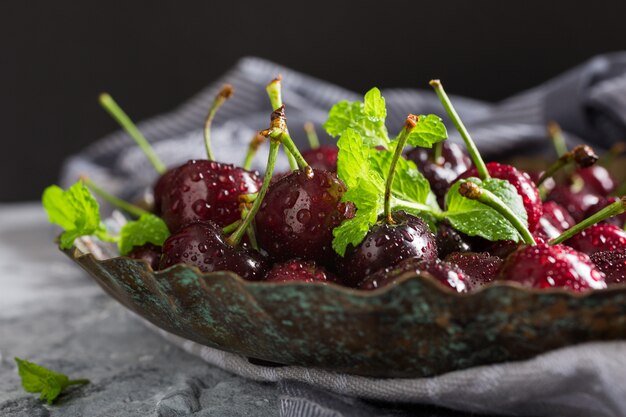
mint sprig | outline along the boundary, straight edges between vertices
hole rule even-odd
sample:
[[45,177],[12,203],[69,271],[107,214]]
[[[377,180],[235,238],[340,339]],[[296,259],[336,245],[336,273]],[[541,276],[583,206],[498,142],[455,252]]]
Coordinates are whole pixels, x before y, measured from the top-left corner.
[[30,393],[40,393],[40,399],[47,401],[49,405],[54,402],[63,390],[72,385],[80,385],[89,384],[88,380],[84,379],[70,380],[68,376],[50,370],[44,367],[28,361],[15,357],[18,368],[18,373],[21,378],[22,385],[25,390]]
[[125,256],[135,247],[142,246],[148,243],[158,246],[162,246],[166,239],[169,237],[170,233],[166,225],[162,219],[152,214],[142,214],[138,220],[127,222],[120,231],[118,239],[118,247],[121,255]]

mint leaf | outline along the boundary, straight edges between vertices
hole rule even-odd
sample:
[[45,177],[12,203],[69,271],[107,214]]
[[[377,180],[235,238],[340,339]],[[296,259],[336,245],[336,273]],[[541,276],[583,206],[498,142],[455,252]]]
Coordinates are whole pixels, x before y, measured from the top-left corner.
[[351,129],[361,135],[363,143],[371,147],[382,146],[386,148],[389,143],[389,139],[387,130],[385,126],[386,110],[384,99],[377,88],[373,88],[365,94],[364,102],[356,101],[354,102],[342,101],[334,105],[331,109],[327,120],[323,126],[329,135],[335,137],[343,135],[346,130]]
[[376,223],[379,214],[377,208],[359,208],[354,218],[345,221],[333,230],[333,234],[334,238],[332,244],[333,248],[339,255],[344,256],[348,245],[356,246],[363,241],[371,226]]
[[[446,195],[446,204],[448,208],[444,215],[450,222],[454,228],[470,236],[480,236],[490,241],[503,240],[512,240],[518,242],[522,240],[520,234],[510,222],[494,209],[478,201],[469,199],[460,195],[458,191],[461,182],[455,182]],[[485,189],[490,191],[501,199],[527,225],[527,214],[524,208],[522,199],[513,186],[507,181],[494,178],[489,178],[482,181],[477,178],[469,178],[468,180],[480,185]]]
[[48,401],[48,404],[52,404],[62,391],[70,385],[83,384],[90,383],[86,380],[70,380],[67,376],[47,369],[39,365],[19,358],[15,358],[18,368],[18,373],[21,378],[23,387],[27,392],[34,393],[40,393],[40,399]]
[[60,226],[64,231],[60,237],[60,245],[62,249],[69,249],[73,244],[76,238],[88,235],[95,235],[104,240],[112,241],[112,239],[107,233],[105,228],[101,221],[99,211],[99,207],[98,203],[84,184],[79,181],[73,185],[66,191],[55,185],[50,186],[45,189],[42,198],[42,204],[48,215],[50,222]]
[[448,138],[447,131],[442,119],[438,116],[430,114],[425,116],[423,115],[418,116],[418,122],[408,135],[407,142],[414,147],[418,147],[431,148],[433,144],[440,142]]
[[165,240],[169,237],[170,233],[166,225],[162,219],[152,214],[142,214],[138,220],[127,222],[121,229],[119,237],[118,245],[121,255],[126,256],[135,246],[141,246],[147,243],[151,243],[158,246],[162,246]]

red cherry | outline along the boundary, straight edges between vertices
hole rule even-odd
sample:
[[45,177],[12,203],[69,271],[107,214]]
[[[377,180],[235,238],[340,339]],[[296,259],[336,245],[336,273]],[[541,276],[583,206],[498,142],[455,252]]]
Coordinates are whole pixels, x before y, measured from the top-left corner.
[[178,167],[176,167],[167,170],[164,174],[160,176],[155,184],[153,189],[154,207],[154,213],[161,216],[161,208],[163,197],[166,193],[170,190],[172,181],[177,173]]
[[607,196],[614,191],[616,187],[616,183],[607,169],[599,165],[593,165],[593,166],[576,170],[576,174],[584,181],[584,188],[590,192],[603,196]]
[[590,257],[596,268],[606,275],[606,282],[608,285],[617,284],[622,284],[626,283],[626,248],[619,248],[621,249],[593,253]]
[[536,235],[547,239],[551,239],[556,237],[569,228],[575,225],[575,221],[565,208],[558,204],[552,201],[543,203],[543,214],[540,219],[538,228],[535,232]]
[[297,259],[293,259],[282,263],[275,264],[266,276],[265,281],[270,282],[290,282],[294,281],[303,282],[326,282],[331,281],[335,282],[337,279],[322,267],[317,266],[314,261],[304,261]]
[[597,194],[590,193],[586,190],[578,191],[573,191],[570,186],[558,185],[548,194],[548,200],[556,202],[567,210],[577,223],[581,221],[585,218],[586,211],[592,206],[599,202],[600,198]]
[[[585,218],[589,217],[594,214],[598,212],[609,205],[615,203],[621,199],[617,197],[601,197],[597,203],[589,207],[585,213]],[[607,218],[602,222],[615,225],[619,227],[623,227],[626,222],[626,212],[618,215]]]
[[502,259],[487,252],[477,253],[479,252],[469,252],[461,253],[457,252],[449,255],[444,260],[459,267],[468,278],[472,288],[479,288],[495,280],[503,261]]
[[154,245],[150,243],[148,243],[141,246],[134,247],[128,255],[128,257],[135,259],[144,260],[151,266],[153,270],[159,270],[159,264],[162,253],[162,247]]
[[580,292],[590,289],[599,289],[606,288],[605,275],[595,267],[587,255],[564,245],[550,245],[542,242],[536,245],[524,245],[508,256],[500,270],[499,279],[514,281],[529,287],[541,288],[564,287],[576,292]]
[[617,250],[626,247],[626,232],[622,229],[614,225],[603,223],[598,223],[581,231],[565,242],[565,244],[581,252],[588,254],[603,251]]
[[[543,209],[540,196],[537,188],[527,173],[518,170],[514,167],[495,162],[491,162],[485,165],[491,177],[505,180],[512,184],[522,198],[528,217],[528,228],[532,233],[538,226],[539,220],[543,212]],[[463,179],[478,176],[478,170],[474,167],[459,176],[459,179]]]
[[240,204],[240,195],[257,193],[261,186],[262,182],[257,173],[248,171],[230,164],[226,164],[205,160],[191,160],[176,169],[170,180],[164,179],[162,184],[156,183],[160,188],[169,185],[167,191],[161,196],[161,210],[162,216],[170,231],[175,232],[189,223],[197,221],[210,220],[223,227],[241,219]]
[[337,172],[337,164],[338,148],[331,146],[319,146],[318,148],[312,149],[302,152],[302,155],[311,168],[333,172]]
[[453,228],[448,224],[443,222],[438,225],[436,238],[436,242],[438,250],[438,257],[441,259],[445,258],[448,254],[455,252],[467,252],[472,249],[471,242],[471,238]]

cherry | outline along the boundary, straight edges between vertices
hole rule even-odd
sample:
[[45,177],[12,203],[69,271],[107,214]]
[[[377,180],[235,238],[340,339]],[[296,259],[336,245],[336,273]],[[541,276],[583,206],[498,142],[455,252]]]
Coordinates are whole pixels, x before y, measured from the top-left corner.
[[426,260],[431,260],[437,258],[437,249],[435,237],[425,222],[420,218],[413,216],[402,211],[398,211],[392,214],[394,222],[390,224],[383,220],[372,227],[363,241],[357,247],[349,246],[344,257],[338,261],[339,274],[345,285],[354,286],[367,275],[382,269],[394,266],[404,259],[415,257]]
[[184,263],[198,267],[202,272],[227,271],[232,271],[247,280],[262,280],[265,276],[267,269],[266,263],[259,253],[245,247],[231,245],[223,235],[221,227],[211,221],[200,221],[184,226],[166,240],[163,246],[163,255],[160,262],[160,269],[164,269],[179,263]]
[[285,262],[274,264],[274,265],[267,275],[264,281],[271,282],[291,282],[295,281],[302,282],[327,282],[329,281],[336,282],[337,278],[322,267],[317,266],[315,262],[311,261],[304,261],[297,259],[293,259]]
[[590,167],[578,169],[575,175],[578,175],[584,183],[584,188],[588,191],[603,196],[607,196],[614,191],[616,187],[616,183],[606,168],[599,165],[595,165]]
[[258,173],[247,171],[234,165],[205,160],[191,160],[179,167],[168,182],[168,190],[162,195],[161,214],[163,219],[173,233],[193,221],[210,220],[223,227],[241,219],[241,196],[257,193],[261,186],[261,180]]
[[566,209],[574,219],[576,221],[581,221],[585,216],[586,211],[592,206],[596,204],[600,201],[600,197],[598,195],[591,193],[586,190],[575,191],[572,187],[564,185],[557,185],[548,195],[547,199],[550,201],[554,201]]
[[547,239],[554,238],[558,236],[567,229],[575,225],[575,221],[567,211],[567,210],[557,203],[551,201],[543,202],[543,214],[540,219],[538,228],[535,232],[535,237],[539,236]]
[[160,261],[162,254],[162,248],[150,243],[141,246],[135,247],[129,252],[127,256],[131,258],[140,260],[144,260],[150,265],[153,270],[158,270]]
[[446,257],[449,254],[455,252],[469,252],[472,248],[468,237],[462,233],[456,230],[451,226],[445,222],[440,222],[437,228],[436,241],[438,252],[438,257],[442,259]]
[[502,259],[487,252],[466,252],[464,253],[456,252],[448,255],[445,259],[445,261],[455,265],[467,276],[470,284],[473,289],[481,287],[495,280],[503,261]]
[[[598,202],[587,209],[584,217],[589,217],[594,214],[598,212],[608,206],[620,200],[619,197],[600,197]],[[619,227],[623,227],[626,223],[626,213],[622,213],[622,214],[607,218],[603,222],[615,225]]]
[[302,152],[302,155],[311,168],[333,172],[337,172],[337,164],[338,148],[331,146],[320,146],[320,147]]
[[626,246],[626,232],[622,229],[612,224],[600,223],[589,227],[575,235],[571,238],[565,241],[565,244],[577,250],[588,254],[603,251],[617,250]]
[[[457,144],[447,141],[438,144],[433,148],[429,149],[425,148],[414,148],[407,153],[407,158],[413,161],[421,172],[431,184],[431,188],[437,197],[439,203],[443,208],[445,195],[451,185],[459,175],[467,170],[471,167],[471,160],[463,150]],[[439,146],[440,148],[440,156],[436,157],[434,155]]]
[[174,167],[167,170],[164,174],[159,177],[154,185],[153,189],[154,207],[153,211],[158,215],[161,215],[161,209],[163,197],[168,191],[171,187],[172,182],[178,171],[178,167]]
[[580,292],[590,289],[601,289],[606,287],[604,274],[595,267],[587,255],[564,245],[551,245],[544,242],[537,245],[523,245],[509,256],[503,264],[499,274],[499,279],[514,281],[526,286],[538,288],[564,287],[576,292]]
[[592,253],[590,257],[596,268],[606,275],[606,283],[609,285],[622,283],[626,283],[626,248],[623,247],[618,249]]
[[463,271],[453,264],[436,259],[431,259],[427,260],[417,257],[413,257],[404,260],[396,265],[385,268],[374,273],[368,276],[358,284],[358,288],[366,290],[372,290],[384,287],[394,282],[400,276],[410,271],[414,273],[418,276],[426,273],[432,276],[445,286],[453,289],[460,293],[468,292],[470,289],[469,282]]

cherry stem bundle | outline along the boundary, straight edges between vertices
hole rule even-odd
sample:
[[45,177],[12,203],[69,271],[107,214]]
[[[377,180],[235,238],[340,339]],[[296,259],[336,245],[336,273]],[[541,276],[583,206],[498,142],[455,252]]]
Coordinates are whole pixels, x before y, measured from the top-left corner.
[[166,172],[166,167],[158,157],[154,150],[145,137],[139,130],[129,117],[113,99],[108,93],[102,93],[99,97],[99,101],[101,105],[118,123],[131,137],[141,149],[152,165],[157,173],[162,174]]
[[[282,77],[283,76],[279,75],[271,81],[266,87],[266,91],[269,97],[273,111],[277,110],[283,106],[282,93]],[[285,151],[288,159],[291,171],[294,171],[298,169],[298,164],[296,160],[290,150],[286,147]]]
[[553,121],[547,124],[547,130],[552,142],[558,157],[561,157],[566,154],[568,150],[565,138],[562,131],[560,127],[556,122]]
[[549,242],[550,245],[554,245],[559,244],[569,239],[578,233],[589,227],[606,219],[620,214],[626,212],[626,197],[621,197],[620,200],[613,203],[577,224],[569,228],[560,235]]
[[314,124],[311,122],[306,122],[304,125],[304,129],[311,149],[317,149],[320,147],[320,143],[319,139],[315,130]]
[[134,216],[139,217],[146,214],[150,214],[148,211],[141,208],[125,201],[107,192],[92,181],[86,176],[82,176],[80,179],[89,189],[106,201],[115,207],[124,211]]
[[598,157],[594,152],[592,148],[586,145],[579,145],[572,150],[563,154],[552,164],[544,171],[536,183],[538,188],[543,182],[554,175],[563,168],[573,163],[582,168],[587,168],[597,163]]
[[218,109],[222,106],[225,101],[231,97],[234,91],[233,87],[229,84],[225,84],[215,97],[210,108],[204,123],[204,139],[207,156],[209,160],[215,160],[214,154],[212,150],[211,141],[211,126],[216,113]]
[[528,228],[522,221],[499,197],[475,183],[467,180],[460,182],[459,193],[463,196],[470,199],[479,201],[494,209],[509,221],[517,230],[526,244],[532,245],[536,245],[534,238]]
[[431,80],[429,84],[433,87],[439,99],[450,118],[463,139],[467,149],[481,179],[485,179],[490,177],[488,170],[476,146],[469,133],[455,109],[445,91],[440,81],[441,80]]

